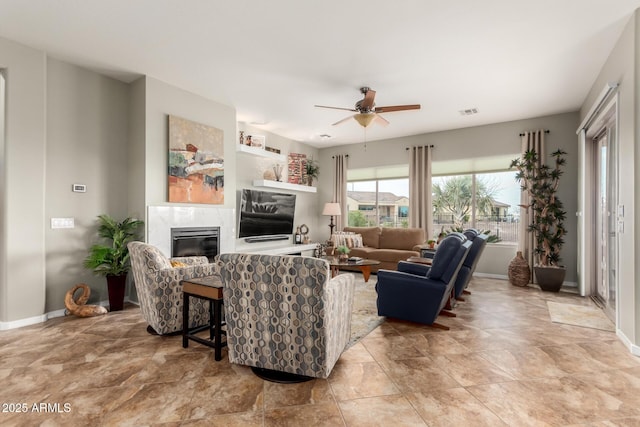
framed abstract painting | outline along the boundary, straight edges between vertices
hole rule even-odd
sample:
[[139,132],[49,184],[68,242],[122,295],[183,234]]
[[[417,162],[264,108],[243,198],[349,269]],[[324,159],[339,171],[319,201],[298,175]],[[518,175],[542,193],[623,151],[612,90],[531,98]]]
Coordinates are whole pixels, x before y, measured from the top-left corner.
[[220,129],[175,116],[169,115],[169,167],[168,176],[169,202],[182,203],[224,204],[224,132]]

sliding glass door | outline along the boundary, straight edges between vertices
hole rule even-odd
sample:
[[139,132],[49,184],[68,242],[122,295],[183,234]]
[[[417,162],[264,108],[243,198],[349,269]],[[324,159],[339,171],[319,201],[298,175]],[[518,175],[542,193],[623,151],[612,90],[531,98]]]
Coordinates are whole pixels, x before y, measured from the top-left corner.
[[594,179],[596,199],[594,204],[595,232],[595,254],[594,271],[595,279],[593,295],[603,306],[605,312],[611,319],[615,321],[617,246],[617,218],[616,213],[617,201],[616,197],[617,191],[617,178],[615,147],[615,127],[608,125],[604,126],[593,140],[594,147],[595,173]]

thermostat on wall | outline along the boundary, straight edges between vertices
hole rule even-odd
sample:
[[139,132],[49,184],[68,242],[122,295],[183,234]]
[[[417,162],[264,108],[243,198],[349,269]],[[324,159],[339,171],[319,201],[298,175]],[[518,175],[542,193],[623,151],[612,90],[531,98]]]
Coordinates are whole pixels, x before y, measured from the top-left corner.
[[73,184],[72,187],[72,191],[75,192],[86,192],[86,185],[82,184]]

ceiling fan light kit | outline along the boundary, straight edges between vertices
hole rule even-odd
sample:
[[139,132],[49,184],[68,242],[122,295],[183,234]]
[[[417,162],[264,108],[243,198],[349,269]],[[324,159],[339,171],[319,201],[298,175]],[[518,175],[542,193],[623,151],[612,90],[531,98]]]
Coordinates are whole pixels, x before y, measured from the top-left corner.
[[353,116],[353,117],[361,126],[365,128],[372,124],[374,120],[376,117],[375,113],[358,113]]
[[356,102],[354,109],[339,107],[335,107],[319,105],[315,105],[316,107],[323,108],[336,109],[357,112],[353,115],[332,124],[337,125],[349,120],[351,118],[355,119],[362,127],[366,128],[374,122],[377,122],[384,127],[390,123],[378,114],[399,111],[416,110],[421,108],[420,104],[401,105],[380,107],[375,107],[374,100],[376,92],[368,87],[364,86],[359,89],[364,96],[364,98]]

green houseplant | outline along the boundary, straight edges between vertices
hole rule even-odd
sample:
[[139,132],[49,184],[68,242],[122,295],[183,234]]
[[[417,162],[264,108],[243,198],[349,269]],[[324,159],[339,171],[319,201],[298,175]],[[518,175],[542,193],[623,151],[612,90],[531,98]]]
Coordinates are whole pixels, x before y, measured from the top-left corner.
[[312,159],[307,159],[305,166],[306,181],[309,186],[311,186],[314,180],[318,178],[319,174],[319,166],[318,162]]
[[348,255],[350,251],[349,247],[344,245],[343,245],[336,247],[336,252],[340,253],[339,258],[342,261],[346,261],[347,258],[348,260]]
[[104,244],[95,244],[90,248],[89,254],[83,263],[85,267],[92,270],[96,274],[106,277],[108,288],[110,311],[123,310],[124,294],[127,274],[130,268],[129,259],[128,242],[138,239],[139,228],[145,222],[131,218],[127,218],[120,222],[108,215],[104,214],[98,216],[98,236],[104,240]]
[[513,160],[509,168],[518,170],[514,179],[521,184],[521,189],[529,194],[529,205],[523,207],[531,210],[532,214],[531,221],[528,227],[528,231],[534,233],[534,269],[538,283],[543,290],[559,291],[566,273],[564,266],[560,266],[560,252],[563,245],[566,232],[564,225],[566,214],[562,203],[557,196],[557,192],[560,178],[563,174],[562,168],[566,164],[565,151],[558,149],[550,155],[554,160],[554,166],[538,165],[539,158],[535,150],[528,150],[519,158]]

